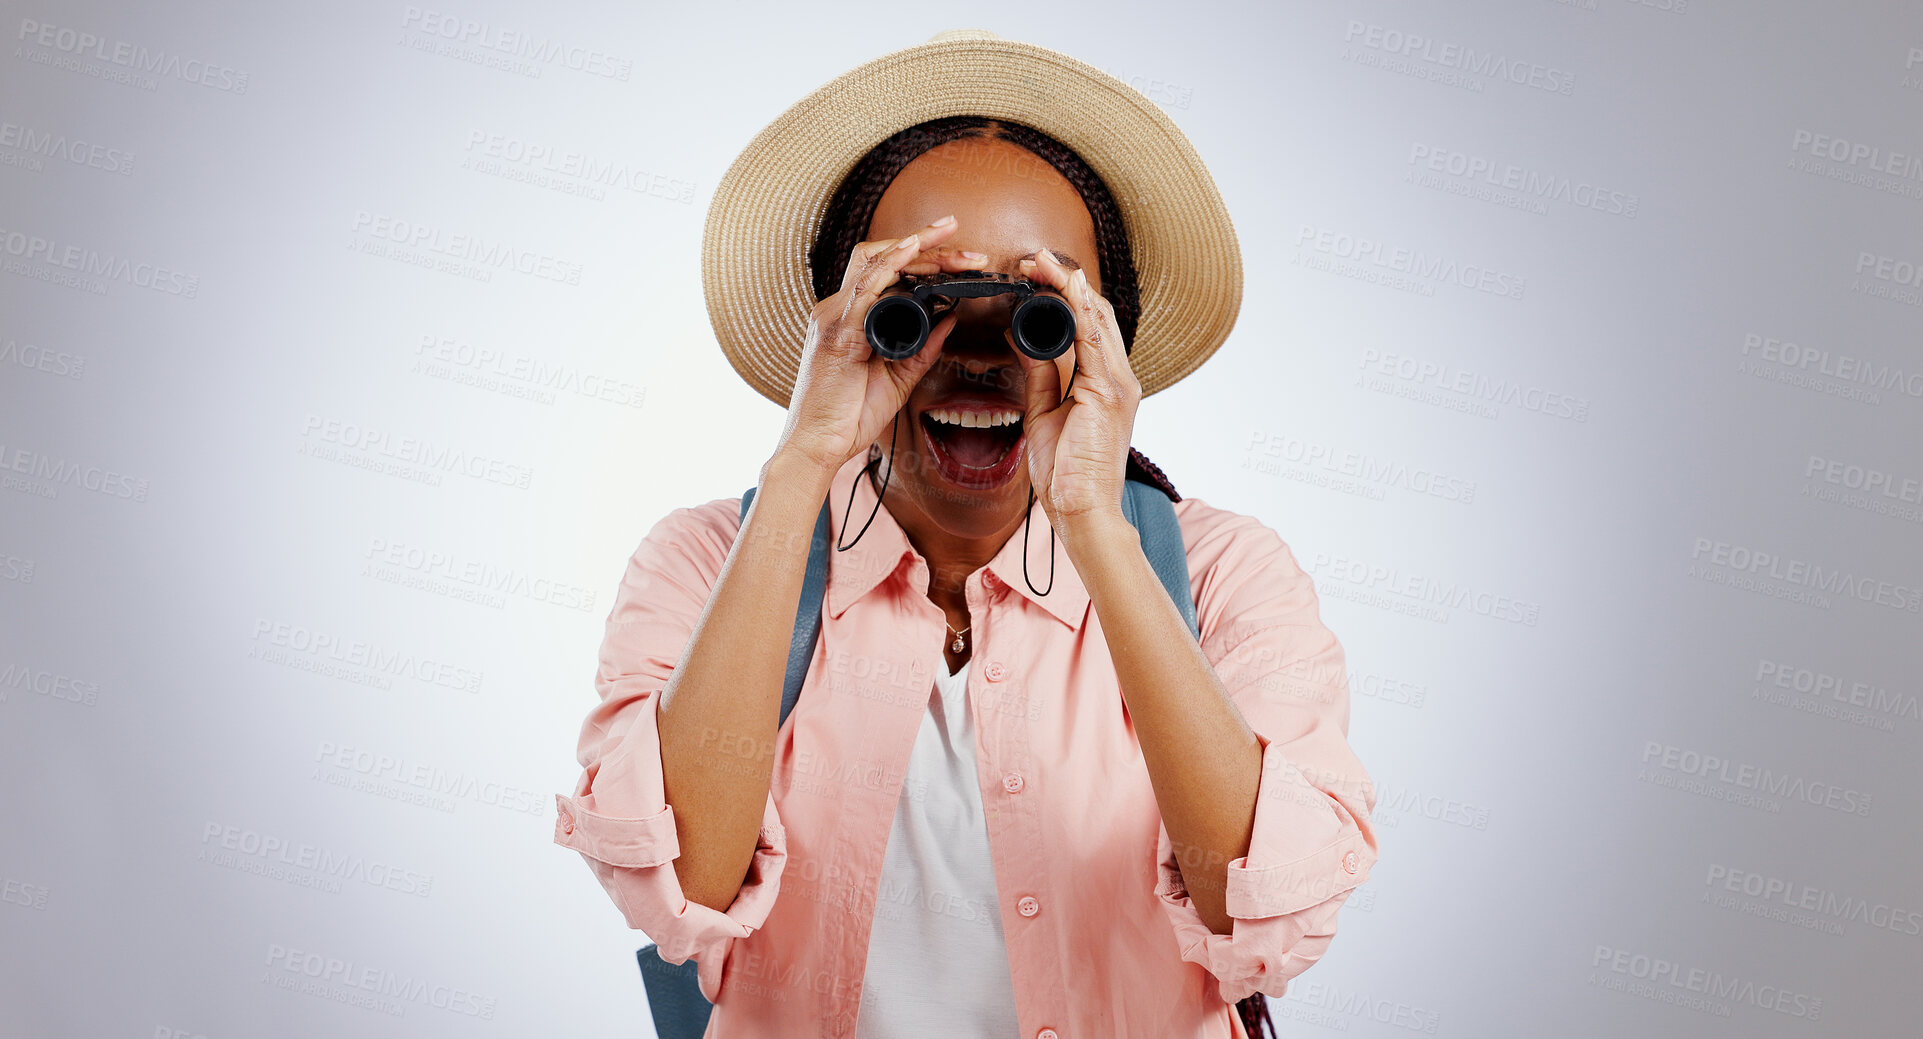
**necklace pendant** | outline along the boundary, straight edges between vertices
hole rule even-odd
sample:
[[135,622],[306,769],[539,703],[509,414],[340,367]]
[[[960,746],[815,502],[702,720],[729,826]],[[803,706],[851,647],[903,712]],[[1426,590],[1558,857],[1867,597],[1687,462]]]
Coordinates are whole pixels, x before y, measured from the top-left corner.
[[961,652],[963,648],[963,642],[960,636],[958,634],[951,647],[954,652]]

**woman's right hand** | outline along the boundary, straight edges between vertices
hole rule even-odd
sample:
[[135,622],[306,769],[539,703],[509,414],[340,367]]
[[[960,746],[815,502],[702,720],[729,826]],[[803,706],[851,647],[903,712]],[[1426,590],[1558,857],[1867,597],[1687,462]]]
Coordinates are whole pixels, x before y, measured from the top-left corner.
[[950,216],[905,238],[861,242],[854,247],[840,291],[818,302],[812,310],[785,425],[775,454],[794,454],[832,473],[886,432],[917,382],[936,360],[957,316],[952,311],[934,324],[925,346],[912,357],[892,361],[874,354],[863,328],[869,307],[904,274],[922,275],[971,269],[987,258],[984,254],[959,251],[943,244],[959,225]]

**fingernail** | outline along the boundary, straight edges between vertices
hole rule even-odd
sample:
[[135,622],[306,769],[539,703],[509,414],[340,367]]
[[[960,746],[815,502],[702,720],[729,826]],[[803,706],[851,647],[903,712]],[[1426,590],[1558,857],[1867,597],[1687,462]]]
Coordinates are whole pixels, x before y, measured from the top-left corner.
[[919,245],[919,238],[918,234],[912,234],[899,242],[896,248],[897,250],[904,251],[914,248]]
[[974,251],[962,250],[959,255],[972,259],[986,259],[988,254]]
[[932,222],[932,226],[946,226],[955,223],[956,219],[954,215],[950,214],[938,219]]
[[1020,260],[1019,265],[1022,269],[1028,269],[1036,266],[1036,261],[1033,259],[1028,259],[1027,258]]

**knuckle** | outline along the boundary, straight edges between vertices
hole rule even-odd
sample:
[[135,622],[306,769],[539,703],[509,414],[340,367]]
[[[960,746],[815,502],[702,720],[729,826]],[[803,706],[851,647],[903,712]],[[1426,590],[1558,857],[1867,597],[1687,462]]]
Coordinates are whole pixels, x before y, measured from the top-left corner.
[[832,324],[838,312],[843,295],[836,293],[817,301],[811,309],[811,324],[818,328]]

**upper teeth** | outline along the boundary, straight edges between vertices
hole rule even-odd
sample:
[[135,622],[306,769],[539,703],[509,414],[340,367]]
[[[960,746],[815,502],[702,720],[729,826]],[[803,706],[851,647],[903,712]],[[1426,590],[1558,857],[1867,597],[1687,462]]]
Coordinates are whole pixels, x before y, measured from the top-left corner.
[[938,422],[966,427],[994,427],[1012,424],[1021,421],[1022,413],[1012,410],[1000,410],[985,412],[963,410],[951,408],[934,408],[927,411],[928,416]]

